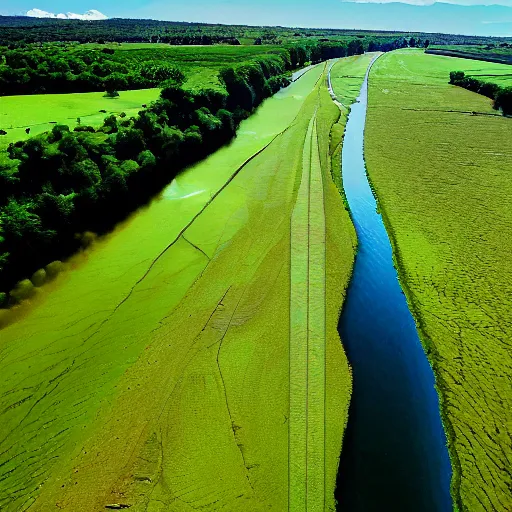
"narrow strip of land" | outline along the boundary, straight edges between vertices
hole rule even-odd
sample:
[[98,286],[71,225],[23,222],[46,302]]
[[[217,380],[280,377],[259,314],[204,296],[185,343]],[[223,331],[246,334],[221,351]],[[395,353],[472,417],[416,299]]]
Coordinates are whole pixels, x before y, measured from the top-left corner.
[[308,510],[323,510],[325,499],[324,485],[325,479],[325,345],[326,338],[325,319],[325,221],[322,174],[317,141],[316,114],[310,121],[303,151],[303,165],[301,182],[291,221],[291,271],[290,320],[290,417],[289,434],[290,438],[289,471],[289,510],[297,511]]

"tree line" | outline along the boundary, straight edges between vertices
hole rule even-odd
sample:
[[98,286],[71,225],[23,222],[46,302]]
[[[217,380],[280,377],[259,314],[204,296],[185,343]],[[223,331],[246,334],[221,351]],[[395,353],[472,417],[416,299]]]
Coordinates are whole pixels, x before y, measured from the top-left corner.
[[31,47],[0,52],[0,95],[89,92],[100,91],[137,89],[157,87],[168,79],[176,79],[179,72],[177,67],[164,60],[152,60],[137,64],[131,61],[124,63],[112,59],[113,49],[105,48],[101,51],[85,50],[78,52],[55,46],[48,46],[44,48]]
[[497,84],[480,80],[473,77],[467,76],[461,71],[452,71],[450,74],[450,84],[461,87],[485,96],[493,100],[493,107],[497,110],[501,110],[504,115],[508,116],[512,115],[512,87],[502,87]]
[[[155,52],[155,57],[149,60],[140,62],[122,56],[127,52],[107,47],[100,50],[55,44],[47,44],[42,47],[38,45],[27,45],[14,49],[0,48],[0,95],[89,92],[140,89],[160,86],[167,80],[176,80],[180,70],[161,52]],[[311,61],[315,63],[331,58],[342,57],[360,54],[366,51],[388,51],[409,46],[424,44],[421,40],[400,38],[389,41],[368,40],[356,37],[348,40],[309,40],[283,45],[272,53],[283,55],[290,70]]]
[[[38,270],[48,262],[68,256],[79,248],[84,239],[75,235],[89,231],[104,233],[138,206],[148,201],[183,168],[201,159],[232,139],[239,124],[262,101],[288,84],[291,60],[283,55],[266,55],[247,63],[223,68],[218,75],[225,86],[225,91],[211,90],[187,91],[178,83],[169,82],[162,90],[160,98],[137,116],[128,118],[125,114],[107,116],[102,127],[96,130],[89,126],[79,125],[72,132],[67,125],[56,125],[50,132],[11,144],[5,152],[0,153],[0,290],[9,290],[21,277],[35,272],[32,283],[40,282],[45,270]],[[0,302],[11,304],[22,297],[17,287],[10,295],[0,294]]]
[[0,45],[64,41],[95,42],[170,42],[174,44],[209,44],[209,39],[214,43],[227,43],[231,40],[246,38],[268,40],[268,36],[272,36],[273,45],[281,40],[285,43],[293,40],[309,38],[350,39],[356,37],[367,39],[377,39],[382,43],[389,43],[398,38],[413,38],[429,39],[432,44],[479,44],[492,43],[499,39],[480,36],[469,36],[437,33],[374,31],[364,30],[295,28],[233,25],[161,21],[155,20],[115,19],[92,21],[31,18],[20,16],[0,16]]

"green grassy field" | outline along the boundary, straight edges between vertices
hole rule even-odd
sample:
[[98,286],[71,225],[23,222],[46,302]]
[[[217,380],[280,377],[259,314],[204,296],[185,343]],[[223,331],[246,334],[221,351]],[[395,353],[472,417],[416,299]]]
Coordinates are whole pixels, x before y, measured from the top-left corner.
[[187,78],[185,87],[191,89],[209,87],[217,89],[222,87],[218,79],[218,72],[222,67],[235,64],[270,53],[279,53],[285,51],[282,47],[275,45],[232,46],[228,45],[188,46],[173,46],[164,44],[138,43],[123,43],[119,45],[99,45],[90,43],[78,47],[75,51],[80,52],[82,48],[96,49],[100,52],[102,48],[110,47],[116,51],[109,59],[125,64],[130,68],[148,61],[165,61],[177,66],[184,72]]
[[[159,98],[159,89],[121,90],[119,98],[106,98],[102,92],[85,93],[0,96],[0,129],[5,130],[7,135],[0,135],[0,151],[10,143],[51,130],[55,123],[66,124],[72,128],[77,125],[76,120],[79,116],[82,124],[97,127],[101,126],[106,115],[124,112],[129,116],[135,116],[142,108],[142,104],[147,104]],[[264,45],[260,46],[172,46],[164,44],[126,43],[118,45],[100,45],[91,43],[77,46],[70,49],[71,53],[83,54],[85,49],[99,51],[107,46],[115,49],[115,54],[108,56],[111,60],[119,62],[134,69],[148,61],[168,62],[179,67],[186,75],[185,88],[191,90],[206,88],[224,89],[217,76],[221,68],[249,60],[264,54],[283,51],[279,46]],[[30,128],[30,134],[26,134],[25,128]],[[99,112],[106,109],[107,114]]]
[[512,122],[493,111],[490,99],[447,84],[447,72],[457,69],[470,74],[493,74],[509,70],[508,66],[430,55],[408,50],[386,54],[377,61],[370,76],[369,100],[365,144],[365,154],[369,174],[394,245],[396,261],[427,352],[435,370],[442,401],[443,420],[447,428],[454,472],[453,493],[460,509],[468,512],[509,511],[512,505],[511,443],[512,367],[510,311],[512,307],[512,261],[509,256],[512,249],[512,211],[508,204],[512,194],[511,165]]
[[310,122],[316,113],[315,145],[318,153],[312,171],[316,223],[326,222],[316,243],[319,283],[326,289],[310,299],[321,326],[324,317],[325,332],[316,329],[318,350],[325,350],[325,381],[320,378],[308,392],[325,398],[326,409],[310,411],[318,425],[315,441],[324,451],[313,455],[325,458],[325,466],[309,467],[315,478],[314,503],[325,503],[325,510],[334,510],[334,487],[351,386],[350,371],[335,327],[353,263],[350,220],[330,175],[330,130],[340,115],[326,91],[322,64],[267,101],[241,126],[233,143],[182,174],[150,206],[137,213],[112,234],[69,262],[68,269],[54,284],[42,289],[35,303],[9,312],[18,320],[1,331],[0,351],[3,373],[0,395],[3,419],[0,429],[0,508],[5,511],[62,509],[79,511],[102,510],[108,505],[129,504],[135,510],[185,511],[202,507],[209,510],[287,510],[289,496],[288,443],[290,424],[290,289],[291,219],[303,173],[303,146]]
[[[22,96],[8,96],[0,97],[0,128],[6,131],[8,135],[0,136],[0,150],[5,148],[10,142],[27,139],[31,136],[51,130],[55,123],[66,124],[72,129],[77,125],[77,118],[81,118],[81,124],[96,127],[101,126],[105,117],[111,114],[119,114],[124,111],[128,117],[137,115],[143,104],[147,104],[157,99],[160,93],[160,89],[145,89],[141,90],[122,91],[118,98],[106,98],[102,92],[65,94],[26,95]],[[30,135],[25,132],[25,128],[30,128]],[[106,110],[107,114],[100,112],[100,110]]]

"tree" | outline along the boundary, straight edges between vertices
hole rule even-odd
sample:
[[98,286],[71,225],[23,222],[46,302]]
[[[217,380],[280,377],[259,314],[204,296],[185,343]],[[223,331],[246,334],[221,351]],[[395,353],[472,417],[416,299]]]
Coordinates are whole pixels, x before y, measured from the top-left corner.
[[512,87],[503,88],[497,93],[495,101],[494,108],[502,110],[503,114],[507,116],[512,115]]
[[117,158],[124,160],[134,158],[145,149],[144,133],[141,129],[131,129],[121,130],[115,134],[114,143]]
[[450,84],[457,84],[457,83],[462,81],[465,77],[465,73],[461,71],[453,71],[451,72],[450,73]]
[[117,73],[112,73],[103,79],[103,84],[105,89],[107,93],[111,93],[120,90],[126,90],[128,87],[128,82],[126,78],[123,74],[115,72]]
[[140,75],[149,81],[157,83],[169,82],[169,84],[182,85],[185,81],[185,74],[177,67],[169,64],[156,62],[150,62],[142,65],[140,69]]

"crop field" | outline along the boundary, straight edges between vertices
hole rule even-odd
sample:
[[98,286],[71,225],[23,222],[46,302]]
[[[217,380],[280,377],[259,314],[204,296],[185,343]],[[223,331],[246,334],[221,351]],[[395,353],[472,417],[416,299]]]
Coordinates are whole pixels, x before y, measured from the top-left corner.
[[[179,176],[150,206],[140,211],[110,235],[70,261],[58,280],[41,291],[34,303],[12,312],[18,321],[1,330],[0,355],[3,373],[0,396],[3,418],[0,428],[0,508],[5,511],[62,509],[84,511],[129,505],[135,510],[190,510],[203,507],[213,510],[287,510],[288,502],[307,499],[310,510],[334,510],[334,485],[351,390],[350,372],[336,328],[353,261],[353,228],[331,175],[330,133],[341,114],[326,92],[324,66],[316,66],[288,88],[266,101],[252,117],[243,122],[233,143]],[[308,254],[315,271],[299,281],[313,289],[304,305],[312,313],[306,326],[301,316],[302,339],[291,338],[292,273],[296,267],[295,251]],[[290,374],[292,347],[303,347],[309,338],[310,386]],[[319,450],[296,452],[297,465],[288,467],[289,435],[293,431],[310,438]],[[319,404],[310,408],[290,410],[290,402],[299,403],[291,382],[301,385]],[[309,216],[300,226],[311,234],[296,240],[293,217],[298,208]],[[304,431],[304,414],[311,428]]]
[[[81,124],[96,127],[101,126],[106,115],[125,113],[128,117],[137,115],[139,111],[143,109],[142,105],[150,103],[159,97],[160,89],[143,89],[141,90],[122,91],[118,98],[106,98],[103,92],[13,96],[6,96],[0,97],[0,127],[8,133],[0,138],[0,150],[5,148],[10,142],[27,139],[32,136],[51,130],[55,124],[67,124],[72,130],[76,125],[79,117]],[[30,133],[26,134],[26,128],[30,128]],[[104,109],[106,113],[99,111]]]
[[509,206],[512,189],[510,174],[512,170],[512,121],[493,110],[490,99],[446,83],[449,70],[460,70],[472,75],[510,74],[509,66],[431,55],[409,50],[387,53],[376,62],[370,76],[369,102],[365,142],[365,154],[369,174],[394,245],[396,262],[426,350],[434,368],[441,397],[443,418],[447,430],[454,473],[452,492],[460,510],[475,512],[493,511],[506,512],[512,509],[512,417],[512,353],[510,343],[512,332],[510,313],[512,306],[512,211]]

